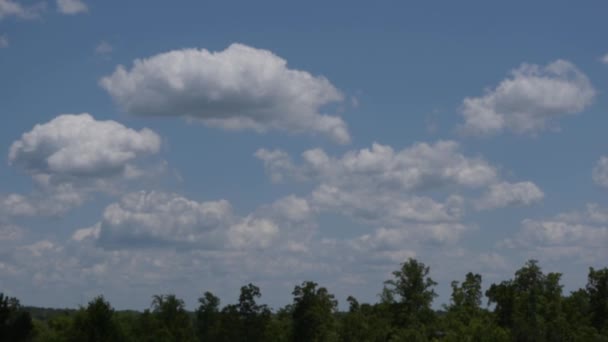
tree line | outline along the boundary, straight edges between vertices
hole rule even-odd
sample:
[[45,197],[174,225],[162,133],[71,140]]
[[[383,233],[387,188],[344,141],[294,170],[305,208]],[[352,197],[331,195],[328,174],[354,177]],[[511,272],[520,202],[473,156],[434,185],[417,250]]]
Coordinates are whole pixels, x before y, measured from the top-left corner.
[[338,301],[327,289],[312,281],[306,281],[294,287],[292,303],[274,312],[266,305],[258,303],[261,297],[260,289],[252,284],[241,287],[238,303],[221,306],[220,299],[211,292],[205,292],[198,300],[198,308],[193,312],[186,311],[184,301],[172,294],[153,296],[150,308],[143,312],[114,310],[109,302],[102,296],[94,297],[87,305],[75,310],[49,310],[22,307],[17,299],[0,294],[0,341],[177,341],[181,342],[196,341],[242,342],[275,341],[314,342],[335,341],[348,342],[407,341],[608,341],[608,268],[599,269],[589,268],[588,279],[585,287],[564,296],[560,273],[544,273],[536,261],[530,260],[514,274],[514,278],[490,285],[485,294],[485,304],[481,274],[467,273],[462,281],[453,281],[450,303],[435,311],[431,305],[436,295],[434,289],[437,284],[429,275],[429,267],[415,259],[407,259],[393,274],[393,278],[385,281],[377,304],[360,303],[352,296],[346,298],[350,308],[345,312],[338,311]]

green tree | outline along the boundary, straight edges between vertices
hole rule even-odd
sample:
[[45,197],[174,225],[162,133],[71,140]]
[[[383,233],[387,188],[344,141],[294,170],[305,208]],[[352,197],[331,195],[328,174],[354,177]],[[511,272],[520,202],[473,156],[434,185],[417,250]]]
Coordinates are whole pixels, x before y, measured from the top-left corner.
[[495,312],[498,324],[503,327],[511,330],[513,337],[518,341],[523,341],[564,340],[565,332],[563,328],[566,324],[561,307],[562,287],[559,283],[562,274],[555,273],[544,274],[535,260],[530,260],[520,269],[516,272],[513,280],[503,282],[497,285],[493,284],[486,293],[490,304],[496,303]]
[[256,299],[261,297],[260,289],[251,283],[246,286],[241,287],[241,290],[237,307],[241,323],[241,340],[254,342],[259,341],[264,341],[266,338],[266,330],[270,322],[271,313],[266,305],[260,305],[256,303]]
[[103,296],[98,296],[89,302],[86,308],[81,308],[74,318],[70,334],[70,340],[77,341],[89,341],[93,342],[110,341],[121,341],[123,338],[117,324],[113,319],[114,311],[109,302],[106,301]]
[[162,335],[166,336],[165,341],[195,341],[191,319],[188,313],[185,309],[185,305],[183,301],[172,294],[168,295],[157,295],[153,296],[152,305],[152,312],[155,317],[157,322],[160,326]]
[[333,295],[328,292],[326,288],[322,287],[317,288],[318,284],[310,281],[306,281],[300,286],[296,286],[293,292],[294,298],[293,323],[293,332],[292,336],[294,341],[316,342],[334,341],[338,339],[336,331],[334,314],[338,304]]
[[198,299],[199,303],[199,306],[195,313],[196,317],[196,330],[199,341],[214,341],[219,339],[219,332],[221,320],[220,313],[220,299],[210,292],[205,292],[202,297]]
[[481,275],[469,272],[462,283],[455,281],[451,282],[452,290],[451,303],[447,308],[447,313],[441,318],[440,331],[444,334],[444,341],[509,341],[510,337],[507,331],[494,323],[489,313],[485,310],[481,308],[482,294],[482,279]]
[[[432,301],[437,295],[434,290],[434,286],[438,284],[429,277],[430,268],[415,259],[410,258],[407,262],[402,263],[400,269],[393,272],[394,278],[385,282],[394,297],[398,298],[394,306],[394,320],[396,325],[400,327],[425,334],[429,324],[431,324],[434,318],[434,312],[431,307]],[[407,334],[403,332],[400,335]],[[414,334],[418,337],[418,333]]]

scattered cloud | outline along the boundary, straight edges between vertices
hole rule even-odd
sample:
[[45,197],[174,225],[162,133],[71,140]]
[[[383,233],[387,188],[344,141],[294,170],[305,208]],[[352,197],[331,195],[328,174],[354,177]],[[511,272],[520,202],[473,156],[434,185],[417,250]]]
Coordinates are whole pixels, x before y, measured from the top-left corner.
[[555,260],[575,258],[586,263],[593,263],[604,260],[608,257],[608,251],[605,247],[608,243],[608,209],[602,208],[596,204],[588,204],[586,210],[564,213],[548,219],[523,219],[521,229],[514,238],[505,240],[502,244],[506,247],[525,250],[532,257],[542,256],[548,259]]
[[29,195],[24,195],[13,193],[6,195],[0,195],[0,218],[24,217],[59,216],[80,205],[86,200],[86,194],[73,188],[72,186],[66,185],[61,185],[45,191],[35,192]]
[[7,35],[6,34],[2,34],[1,36],[0,34],[0,48],[7,48],[9,45],[9,40]]
[[0,20],[1,20],[7,17],[16,17],[22,19],[34,19],[39,17],[41,11],[45,9],[46,5],[43,1],[36,4],[29,6],[23,6],[19,3],[15,1],[11,0],[0,0]]
[[394,190],[409,191],[430,189],[446,185],[453,185],[477,188],[493,183],[497,178],[497,170],[483,159],[465,157],[460,151],[460,145],[454,141],[439,141],[433,144],[418,143],[397,152],[391,146],[374,143],[370,149],[362,149],[358,151],[349,151],[340,158],[329,157],[322,149],[307,150],[302,155],[302,165],[297,167],[284,151],[260,149],[254,155],[263,162],[272,179],[279,180],[290,178],[315,180],[342,186],[370,186],[379,190]]
[[401,226],[406,222],[445,222],[456,221],[460,219],[464,210],[463,198],[456,196],[451,196],[444,204],[427,197],[413,196],[401,196],[391,193],[379,193],[361,192],[361,189],[349,190],[324,184],[314,190],[311,196],[311,201],[318,211],[338,212],[364,223],[383,226]]
[[81,13],[88,12],[88,7],[83,1],[79,0],[57,0],[57,8],[60,13],[68,15],[72,15]]
[[477,203],[477,209],[491,209],[504,207],[514,205],[529,205],[533,203],[541,201],[544,197],[544,193],[533,182],[520,182],[516,183],[500,182],[502,183],[492,184],[487,192]]
[[533,64],[524,64],[510,72],[510,77],[500,82],[496,88],[488,90],[485,95],[478,97],[464,98],[462,112],[465,122],[461,128],[464,133],[476,135],[489,135],[501,133],[506,130],[520,134],[533,134],[551,127],[556,124],[557,119],[564,116],[580,113],[591,104],[596,93],[587,76],[583,73],[573,64],[564,60],[557,60],[545,66],[541,66]]
[[208,125],[231,130],[253,130],[259,132],[275,130],[297,133],[310,133],[324,135],[339,143],[349,143],[350,137],[346,124],[340,117],[322,114],[321,109],[326,105],[343,100],[343,95],[324,77],[314,76],[307,72],[288,68],[287,61],[269,51],[238,44],[233,44],[223,51],[213,52],[203,49],[192,49],[176,50],[143,59],[135,60],[130,71],[121,65],[112,74],[101,79],[100,84],[124,110],[132,114],[146,116],[178,116],[201,121]]
[[608,64],[608,53],[606,54],[601,58],[601,62],[605,64]]
[[597,163],[593,169],[592,173],[592,177],[595,183],[599,185],[604,187],[608,187],[608,157],[602,156]]
[[24,231],[21,227],[11,224],[4,223],[0,222],[0,242],[5,241],[11,241],[11,242],[19,240],[24,236]]

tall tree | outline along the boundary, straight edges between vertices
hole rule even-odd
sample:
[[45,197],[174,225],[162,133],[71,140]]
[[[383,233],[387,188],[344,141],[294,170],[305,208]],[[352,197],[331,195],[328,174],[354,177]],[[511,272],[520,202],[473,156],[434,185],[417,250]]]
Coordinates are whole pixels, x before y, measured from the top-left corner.
[[256,303],[256,299],[261,297],[260,289],[251,283],[246,286],[241,287],[241,292],[239,297],[239,301],[237,306],[241,322],[241,335],[243,341],[251,341],[253,342],[266,340],[266,331],[270,322],[271,313],[266,305],[260,305]]
[[172,294],[167,295],[157,295],[153,296],[152,305],[152,312],[163,331],[162,333],[167,336],[166,341],[194,341],[194,334],[189,314],[185,309],[185,305],[183,301]]
[[434,286],[438,284],[429,277],[430,268],[423,263],[411,258],[401,264],[401,268],[393,273],[394,279],[385,281],[385,283],[394,295],[398,297],[396,305],[396,323],[401,326],[408,327],[415,327],[427,324],[433,320],[433,311],[431,308],[432,301],[437,295],[434,290]]
[[219,339],[219,332],[221,319],[220,314],[220,299],[210,292],[205,292],[202,297],[198,299],[199,305],[195,313],[196,315],[196,330],[199,341],[214,341]]
[[317,288],[318,284],[310,281],[306,281],[300,286],[296,286],[293,292],[294,298],[293,323],[293,340],[297,342],[301,341],[310,342],[332,341],[337,340],[334,313],[338,304],[333,295],[328,292],[326,288],[322,287]]

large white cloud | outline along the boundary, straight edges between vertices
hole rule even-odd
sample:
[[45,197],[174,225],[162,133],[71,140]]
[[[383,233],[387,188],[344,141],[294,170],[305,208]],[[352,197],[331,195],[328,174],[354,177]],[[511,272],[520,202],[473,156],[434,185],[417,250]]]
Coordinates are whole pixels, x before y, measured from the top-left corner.
[[65,114],[57,117],[47,123],[37,125],[30,131],[23,134],[21,138],[11,145],[9,153],[9,162],[14,165],[21,166],[39,180],[51,183],[60,183],[80,178],[98,179],[116,176],[131,177],[136,173],[136,168],[133,163],[136,159],[159,151],[161,143],[160,137],[152,131],[145,128],[139,131],[130,129],[115,121],[97,121],[90,115],[85,113],[77,115]]
[[599,159],[592,172],[592,177],[595,183],[599,185],[604,187],[608,187],[608,157],[603,156]]
[[160,151],[161,139],[157,134],[146,128],[136,131],[114,121],[98,121],[87,113],[77,115],[67,114],[61,115],[46,123],[37,125],[30,131],[23,134],[20,139],[13,142],[9,150],[9,163],[22,168],[31,175],[35,183],[34,191],[27,194],[10,193],[6,194],[0,193],[0,218],[46,216],[62,215],[85,202],[93,194],[99,192],[110,194],[124,192],[129,183],[157,175],[165,171],[165,164],[156,160],[148,161],[146,157]]
[[261,132],[275,130],[323,134],[340,143],[347,143],[350,139],[346,124],[341,118],[320,113],[321,108],[325,105],[342,100],[343,96],[326,78],[312,75],[307,72],[288,68],[286,61],[269,51],[238,44],[233,44],[223,51],[213,52],[203,49],[192,49],[176,50],[143,59],[135,60],[130,71],[121,65],[110,75],[101,79],[100,83],[123,109],[132,114],[150,116],[180,116],[192,119],[199,119],[209,125],[238,130],[249,129]]
[[528,181],[515,183],[503,182],[491,185],[488,190],[477,203],[477,207],[480,209],[490,209],[503,207],[513,205],[529,205],[544,199],[544,193],[533,183]]
[[99,229],[98,237],[100,245],[111,248],[135,247],[139,245],[148,246],[177,244],[194,246],[203,244],[209,248],[221,242],[218,235],[235,220],[230,204],[225,200],[206,202],[196,202],[177,195],[155,192],[138,192],[125,195],[120,202],[111,204],[105,209]]
[[557,118],[567,115],[580,113],[591,104],[596,92],[587,77],[573,64],[564,60],[557,60],[545,66],[530,64],[524,64],[511,72],[510,77],[500,82],[496,87],[480,97],[469,97],[464,99],[462,112],[465,122],[462,128],[466,133],[482,135],[495,134],[507,130],[517,133],[535,133],[554,125]]

